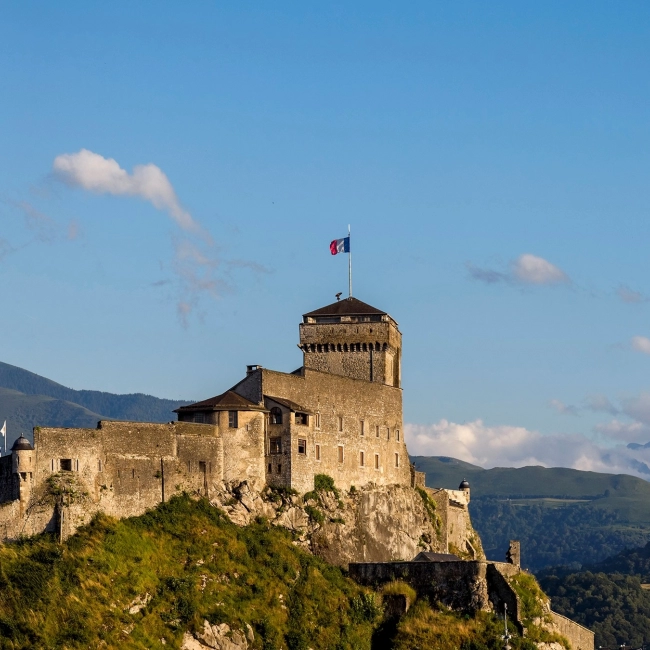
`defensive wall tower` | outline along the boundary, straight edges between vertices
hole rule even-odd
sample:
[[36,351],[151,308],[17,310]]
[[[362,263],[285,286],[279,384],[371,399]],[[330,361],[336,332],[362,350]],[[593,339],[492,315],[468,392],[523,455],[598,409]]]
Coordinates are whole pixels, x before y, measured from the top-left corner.
[[401,363],[402,337],[397,324],[390,315],[355,298],[350,297],[303,315],[303,321],[300,325],[300,347],[303,352],[303,367],[335,374],[401,388]]

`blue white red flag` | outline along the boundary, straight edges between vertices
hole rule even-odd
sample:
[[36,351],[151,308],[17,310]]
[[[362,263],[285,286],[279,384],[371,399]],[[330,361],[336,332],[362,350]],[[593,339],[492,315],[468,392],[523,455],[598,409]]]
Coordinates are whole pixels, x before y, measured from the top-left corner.
[[350,253],[350,236],[340,239],[333,240],[330,244],[330,251],[333,256],[339,253]]

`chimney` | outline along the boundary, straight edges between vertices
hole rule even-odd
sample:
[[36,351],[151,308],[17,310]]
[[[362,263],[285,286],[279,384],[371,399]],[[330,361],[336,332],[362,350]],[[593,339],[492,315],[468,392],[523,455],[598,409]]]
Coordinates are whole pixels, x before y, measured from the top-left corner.
[[251,365],[247,365],[246,375],[247,374],[248,375],[262,368],[262,366],[258,364],[255,364]]

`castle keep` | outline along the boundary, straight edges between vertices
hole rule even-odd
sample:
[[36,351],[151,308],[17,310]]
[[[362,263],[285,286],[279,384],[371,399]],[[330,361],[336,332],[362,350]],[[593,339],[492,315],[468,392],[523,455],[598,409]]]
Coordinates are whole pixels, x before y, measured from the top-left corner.
[[[260,490],[266,485],[291,487],[302,493],[313,489],[315,474],[329,474],[342,489],[370,484],[411,486],[423,482],[423,475],[412,471],[403,437],[401,373],[401,334],[392,316],[351,296],[302,316],[299,346],[303,353],[303,365],[290,374],[249,365],[242,380],[223,394],[177,409],[178,421],[166,424],[102,421],[93,429],[34,428],[34,447],[23,437],[15,443],[11,457],[0,458],[0,537],[12,538],[21,533],[30,534],[54,527],[71,531],[97,509],[118,517],[138,514],[182,490],[209,495],[212,485],[245,480]],[[85,504],[68,510],[68,522],[62,524],[58,502]]]

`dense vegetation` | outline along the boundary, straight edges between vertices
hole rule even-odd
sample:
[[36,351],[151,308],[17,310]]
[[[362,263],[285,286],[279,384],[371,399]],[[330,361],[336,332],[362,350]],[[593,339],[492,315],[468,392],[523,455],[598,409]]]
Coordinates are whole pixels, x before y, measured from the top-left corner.
[[650,538],[650,483],[632,476],[604,474],[560,468],[527,467],[521,468],[496,468],[488,470],[448,457],[412,457],[418,469],[427,473],[427,485],[456,489],[463,478],[467,478],[471,486],[470,512],[474,526],[480,535],[488,558],[502,560],[510,539],[520,539],[522,549],[522,562],[528,569],[535,570],[558,564],[579,566],[586,562],[596,562],[623,549],[645,544]]
[[590,628],[596,633],[596,647],[620,646],[625,643],[629,647],[638,647],[643,643],[650,640],[650,593],[641,586],[650,582],[650,543],[644,547],[627,550],[596,564],[588,565],[579,571],[572,571],[563,566],[547,569],[539,574],[540,583],[548,595],[552,597],[553,609]]
[[165,422],[174,419],[173,409],[189,402],[185,401],[161,399],[142,394],[117,395],[105,392],[84,390],[77,391],[63,386],[41,376],[8,364],[0,363],[0,417],[7,420],[11,440],[22,432],[29,433],[34,426],[94,427],[99,419],[114,419],[140,421]]
[[[255,635],[252,647],[262,650],[433,648],[440,650],[495,650],[501,647],[502,623],[485,613],[473,618],[430,606],[425,600],[418,600],[406,616],[398,621],[383,618],[380,594],[361,588],[346,577],[342,571],[298,549],[290,532],[270,526],[263,520],[244,528],[235,526],[205,500],[196,501],[180,496],[140,517],[117,521],[100,516],[61,546],[47,535],[0,547],[0,648],[16,650],[30,648],[163,648],[179,648],[184,631],[200,631],[204,619],[246,631],[249,624]],[[532,648],[529,641],[516,638],[513,646],[521,650]],[[140,603],[140,611],[128,612]],[[395,584],[386,589],[395,594]]]

